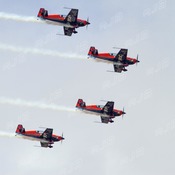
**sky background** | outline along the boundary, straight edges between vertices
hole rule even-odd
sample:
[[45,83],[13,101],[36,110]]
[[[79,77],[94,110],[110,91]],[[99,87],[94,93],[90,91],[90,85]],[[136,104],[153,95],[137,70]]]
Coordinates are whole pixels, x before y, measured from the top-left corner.
[[[174,13],[175,2],[171,0],[136,0],[132,1],[126,0],[120,1],[108,0],[84,1],[76,0],[56,1],[12,0],[0,0],[0,12],[19,15],[24,17],[36,17],[41,6],[48,10],[49,14],[66,14],[70,11],[62,7],[79,8],[79,18],[85,19],[89,18],[91,24],[86,28],[77,28],[78,34],[68,37],[56,35],[58,33],[63,33],[62,27],[55,26],[34,22],[20,22],[13,20],[5,20],[1,15],[0,22],[0,51],[1,55],[0,62],[0,134],[0,156],[1,174],[8,175],[23,175],[40,174],[45,175],[49,173],[53,175],[87,175],[91,174],[112,175],[118,174],[123,175],[175,175],[175,169],[174,165],[175,159],[175,143],[174,139],[175,133],[174,104],[175,95],[174,91],[175,87],[174,51],[175,39],[174,30],[175,32]],[[77,112],[73,112],[15,105],[16,98],[24,101],[58,105],[73,109],[79,97],[89,104],[104,104],[101,100],[115,100],[115,108],[120,109],[125,108],[126,114],[123,119],[119,117],[114,119],[115,123],[107,125],[93,122],[100,121],[100,117]],[[140,64],[128,67],[128,71],[120,74],[116,73],[108,73],[107,70],[113,70],[113,65],[95,62],[86,58],[90,46],[95,46],[101,52],[118,52],[111,47],[121,47],[128,48],[128,56],[133,57],[139,54]],[[27,130],[37,129],[41,126],[54,128],[54,133],[60,135],[64,133],[65,140],[61,143],[55,143],[53,149],[35,148],[34,145],[41,145],[37,142],[33,142],[12,137],[2,137],[2,132],[14,133],[20,122]],[[32,53],[32,49],[47,50],[53,50],[53,55],[36,54]],[[12,100],[14,104],[4,104],[2,98]],[[17,49],[24,48],[19,52],[11,52],[10,45]],[[60,55],[64,53],[68,56],[53,56],[55,52]],[[66,58],[74,53],[78,57]],[[27,53],[23,53],[26,48],[31,48]],[[6,48],[2,50],[2,45]]]

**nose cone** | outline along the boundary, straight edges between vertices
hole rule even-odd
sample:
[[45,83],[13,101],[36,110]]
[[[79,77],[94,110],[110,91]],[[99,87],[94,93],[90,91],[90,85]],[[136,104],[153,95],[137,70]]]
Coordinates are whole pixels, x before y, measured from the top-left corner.
[[57,139],[57,141],[61,141],[62,143],[62,140],[66,139],[62,136],[58,136]]
[[91,23],[87,21],[86,24],[87,25],[89,25]]
[[126,114],[123,110],[122,113],[123,115]]

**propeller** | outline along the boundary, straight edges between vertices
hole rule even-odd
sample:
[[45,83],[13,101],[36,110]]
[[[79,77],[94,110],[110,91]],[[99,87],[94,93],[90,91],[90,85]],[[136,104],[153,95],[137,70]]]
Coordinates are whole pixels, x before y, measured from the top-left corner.
[[122,120],[124,116],[124,114],[126,114],[123,106],[122,116]]
[[62,36],[66,36],[63,34],[57,33],[56,35]]
[[87,19],[86,31],[88,28],[89,23],[90,25],[89,20],[89,16]]
[[138,62],[140,62],[138,59],[138,53],[136,59],[137,59],[136,66]]
[[64,141],[63,132],[61,136],[62,137],[61,141],[61,145],[62,143],[63,139]]

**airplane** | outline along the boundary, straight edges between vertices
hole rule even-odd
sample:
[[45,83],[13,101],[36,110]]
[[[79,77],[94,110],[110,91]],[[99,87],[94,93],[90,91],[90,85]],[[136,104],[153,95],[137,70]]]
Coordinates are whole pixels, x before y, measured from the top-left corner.
[[123,111],[121,110],[114,109],[114,102],[112,101],[108,101],[105,106],[99,105],[89,105],[87,106],[85,102],[84,103],[83,99],[78,99],[78,101],[76,105],[76,108],[88,114],[93,114],[102,116],[101,117],[101,123],[103,123],[108,124],[109,122],[112,123],[114,122],[113,119],[114,118],[117,116],[121,116],[122,114],[122,118],[125,113],[123,108]]
[[43,132],[43,131],[36,130],[32,130],[26,131],[24,127],[20,124],[17,127],[16,132],[16,136],[22,138],[34,141],[40,141],[41,147],[48,148],[48,147],[50,148],[54,147],[51,145],[55,143],[53,142],[56,142],[64,140],[63,136],[60,136],[56,135],[51,133],[53,133],[53,129],[49,128],[45,128],[47,129]]
[[57,25],[65,27],[64,28],[64,35],[69,36],[71,36],[73,32],[74,34],[79,33],[74,29],[81,27],[87,26],[91,23],[89,23],[89,19],[86,20],[78,19],[78,9],[71,9],[67,16],[65,15],[56,14],[52,14],[48,15],[48,11],[43,8],[40,8],[39,12],[37,16],[39,18],[49,24]]
[[[128,49],[120,49],[120,50],[117,54],[115,53],[98,53],[98,49],[94,48],[96,47],[91,46],[88,53],[88,56],[93,58],[97,61],[101,62],[112,63],[114,67],[114,73],[115,72],[121,73],[123,71],[127,71],[126,67],[130,65],[137,64],[139,62],[138,57],[137,55],[137,58],[133,58],[127,57],[127,55]],[[112,72],[113,72],[113,71],[109,71]]]

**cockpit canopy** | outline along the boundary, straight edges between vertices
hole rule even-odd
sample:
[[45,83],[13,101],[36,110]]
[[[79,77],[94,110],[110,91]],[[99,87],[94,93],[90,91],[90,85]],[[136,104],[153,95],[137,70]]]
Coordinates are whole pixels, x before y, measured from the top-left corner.
[[116,56],[116,53],[110,53],[111,56]]
[[61,17],[66,18],[67,15],[60,15]]
[[40,134],[42,134],[44,132],[40,130],[35,131]]
[[101,105],[97,105],[98,108],[103,108],[105,106]]

